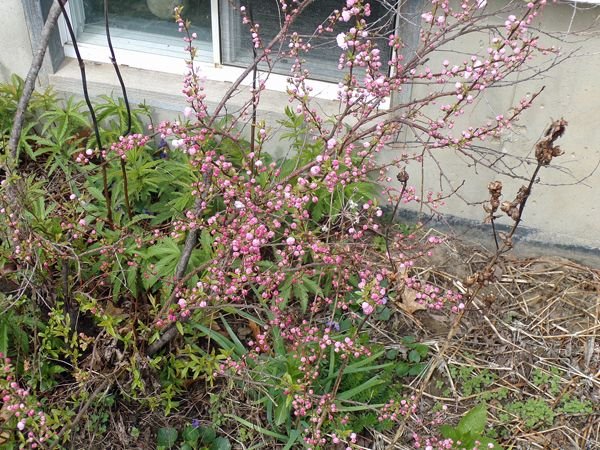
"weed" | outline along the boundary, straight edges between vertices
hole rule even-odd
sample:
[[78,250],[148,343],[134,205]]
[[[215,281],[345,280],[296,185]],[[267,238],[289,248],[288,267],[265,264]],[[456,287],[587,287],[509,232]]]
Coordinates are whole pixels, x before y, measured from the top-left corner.
[[505,409],[509,412],[517,416],[525,425],[529,429],[534,429],[541,426],[551,426],[554,422],[556,414],[548,403],[542,399],[528,399],[530,400],[513,402],[506,405]]
[[487,369],[479,371],[472,367],[464,365],[459,366],[451,365],[449,369],[451,375],[455,380],[455,382],[459,388],[462,396],[468,396],[485,392],[494,382],[497,378],[496,375]]
[[555,367],[552,367],[547,371],[540,368],[534,368],[531,377],[532,383],[536,386],[548,392],[550,395],[555,396],[559,394],[561,390],[561,385],[562,381],[560,375],[559,369]]

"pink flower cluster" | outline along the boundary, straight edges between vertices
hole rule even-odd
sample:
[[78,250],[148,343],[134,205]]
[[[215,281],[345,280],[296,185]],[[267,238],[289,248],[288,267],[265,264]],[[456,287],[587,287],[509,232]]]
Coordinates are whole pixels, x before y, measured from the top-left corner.
[[16,433],[17,439],[21,441],[31,448],[39,448],[43,447],[45,442],[52,437],[53,433],[47,426],[47,420],[45,415],[41,408],[41,404],[32,397],[30,391],[21,387],[16,380],[10,358],[0,353],[0,418],[7,424],[8,430]]
[[89,164],[93,158],[101,157],[104,160],[108,158],[111,152],[123,160],[127,160],[127,153],[135,149],[142,148],[149,142],[150,138],[151,137],[137,133],[124,136],[120,136],[117,142],[112,143],[109,148],[109,150],[88,149],[84,152],[78,153],[75,157],[75,162],[82,164]]
[[414,401],[414,396],[407,400],[400,400],[400,401],[392,399],[387,402],[382,408],[378,417],[378,421],[382,422],[386,420],[390,420],[396,422],[407,418],[417,413],[417,405]]

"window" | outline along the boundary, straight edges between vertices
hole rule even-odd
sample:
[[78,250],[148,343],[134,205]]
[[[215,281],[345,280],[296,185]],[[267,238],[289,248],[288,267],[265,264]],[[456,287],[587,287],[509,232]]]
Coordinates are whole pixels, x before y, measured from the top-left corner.
[[[190,19],[198,38],[195,44],[199,49],[198,60],[208,78],[231,82],[253,58],[251,38],[247,26],[241,23],[240,9],[243,5],[261,27],[261,36],[266,43],[279,31],[282,18],[278,0],[129,0],[110,2],[109,18],[111,27],[111,35],[119,63],[141,68],[181,74],[184,69],[185,53],[181,35],[171,17],[173,7],[183,3],[185,17]],[[311,43],[312,51],[306,55],[306,67],[311,71],[311,78],[323,81],[333,81],[341,78],[336,66],[340,51],[335,38],[338,31],[322,36],[313,35],[315,29],[335,8],[341,9],[344,0],[316,0],[295,23],[293,29]],[[78,42],[84,59],[108,63],[104,25],[103,0],[72,0],[68,2],[70,16],[78,36]],[[372,19],[382,42],[381,48],[386,48],[385,37],[394,29],[395,9],[393,2],[381,1],[372,1]],[[284,90],[292,62],[283,58],[274,68],[273,72],[284,76],[271,76],[269,88]],[[74,56],[73,49],[63,29],[62,35],[66,56]]]
[[[131,0],[127,1],[113,1],[109,3],[109,17],[112,40],[116,49],[141,53],[147,55],[153,55],[180,59],[184,57],[182,37],[172,19],[173,9],[179,2],[175,0]],[[103,0],[73,0],[68,2],[70,16],[77,34],[78,43],[86,50],[85,56],[92,60],[96,59],[90,50],[96,47],[100,49],[106,47]],[[193,30],[199,38],[196,44],[199,50],[199,62],[213,63],[213,31],[211,11],[215,0],[185,0],[186,16],[193,22]],[[168,68],[168,67],[156,67],[156,71]],[[65,33],[65,42],[69,42]]]
[[[300,34],[305,42],[310,42],[312,49],[305,57],[306,62],[305,67],[311,72],[311,78],[330,81],[335,81],[340,78],[337,69],[337,62],[341,51],[336,42],[336,33],[329,33],[319,36],[313,35],[314,31],[329,14],[336,9],[340,9],[345,0],[317,0],[309,6],[297,20],[292,29]],[[246,67],[252,60],[252,42],[242,24],[239,8],[231,8],[225,0],[221,4],[221,26],[222,60],[223,64]],[[280,29],[282,17],[280,10],[276,6],[278,0],[254,0],[246,3],[248,12],[256,23],[260,24],[262,40],[267,42],[275,36]],[[375,0],[372,3],[372,17],[379,22],[378,33],[384,38],[378,40],[383,49],[387,46],[385,36],[393,30],[393,14],[389,13],[383,4]],[[288,74],[293,61],[284,59],[274,68],[276,73]]]

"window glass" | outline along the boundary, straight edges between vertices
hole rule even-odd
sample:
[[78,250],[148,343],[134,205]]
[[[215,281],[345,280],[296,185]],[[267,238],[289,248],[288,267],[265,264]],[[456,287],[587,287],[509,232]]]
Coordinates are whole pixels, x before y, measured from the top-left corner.
[[[199,49],[199,61],[213,61],[212,53],[211,12],[211,0],[114,0],[109,2],[109,17],[111,32],[115,47],[171,56],[178,56],[183,57],[182,52],[184,44],[173,18],[173,7],[184,4],[184,16],[192,22],[192,31],[197,33],[198,37],[196,45]],[[100,45],[106,45],[104,25],[104,0],[83,0],[83,21],[83,26],[78,27],[84,32],[79,36],[80,41]]]
[[[254,22],[260,25],[260,37],[265,44],[280,31],[280,25],[284,15],[280,9],[278,0],[239,0],[235,2],[223,0],[220,7],[222,63],[240,66],[245,66],[253,60],[252,41],[248,25],[241,24],[240,7],[244,6],[251,15]],[[350,28],[354,22],[338,24],[332,33],[325,33],[321,35],[314,35],[316,28],[336,9],[342,10],[346,0],[317,0],[306,8],[302,15],[295,22],[291,30],[302,36],[304,42],[310,42],[313,49],[302,57],[306,62],[304,66],[311,72],[311,78],[329,81],[340,80],[340,75],[337,66],[341,50],[336,41],[337,34]],[[388,48],[386,37],[392,32],[394,25],[393,2],[381,2],[374,0],[370,3],[372,12],[368,22],[374,25],[371,34],[382,50]],[[284,58],[274,67],[274,72],[288,75],[294,60]]]

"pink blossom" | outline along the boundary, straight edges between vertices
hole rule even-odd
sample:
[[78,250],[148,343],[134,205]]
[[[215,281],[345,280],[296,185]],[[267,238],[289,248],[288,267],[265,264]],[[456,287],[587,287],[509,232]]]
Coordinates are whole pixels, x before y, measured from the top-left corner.
[[337,44],[341,49],[346,50],[348,49],[348,45],[346,42],[346,34],[344,33],[340,33],[336,36],[336,40]]

